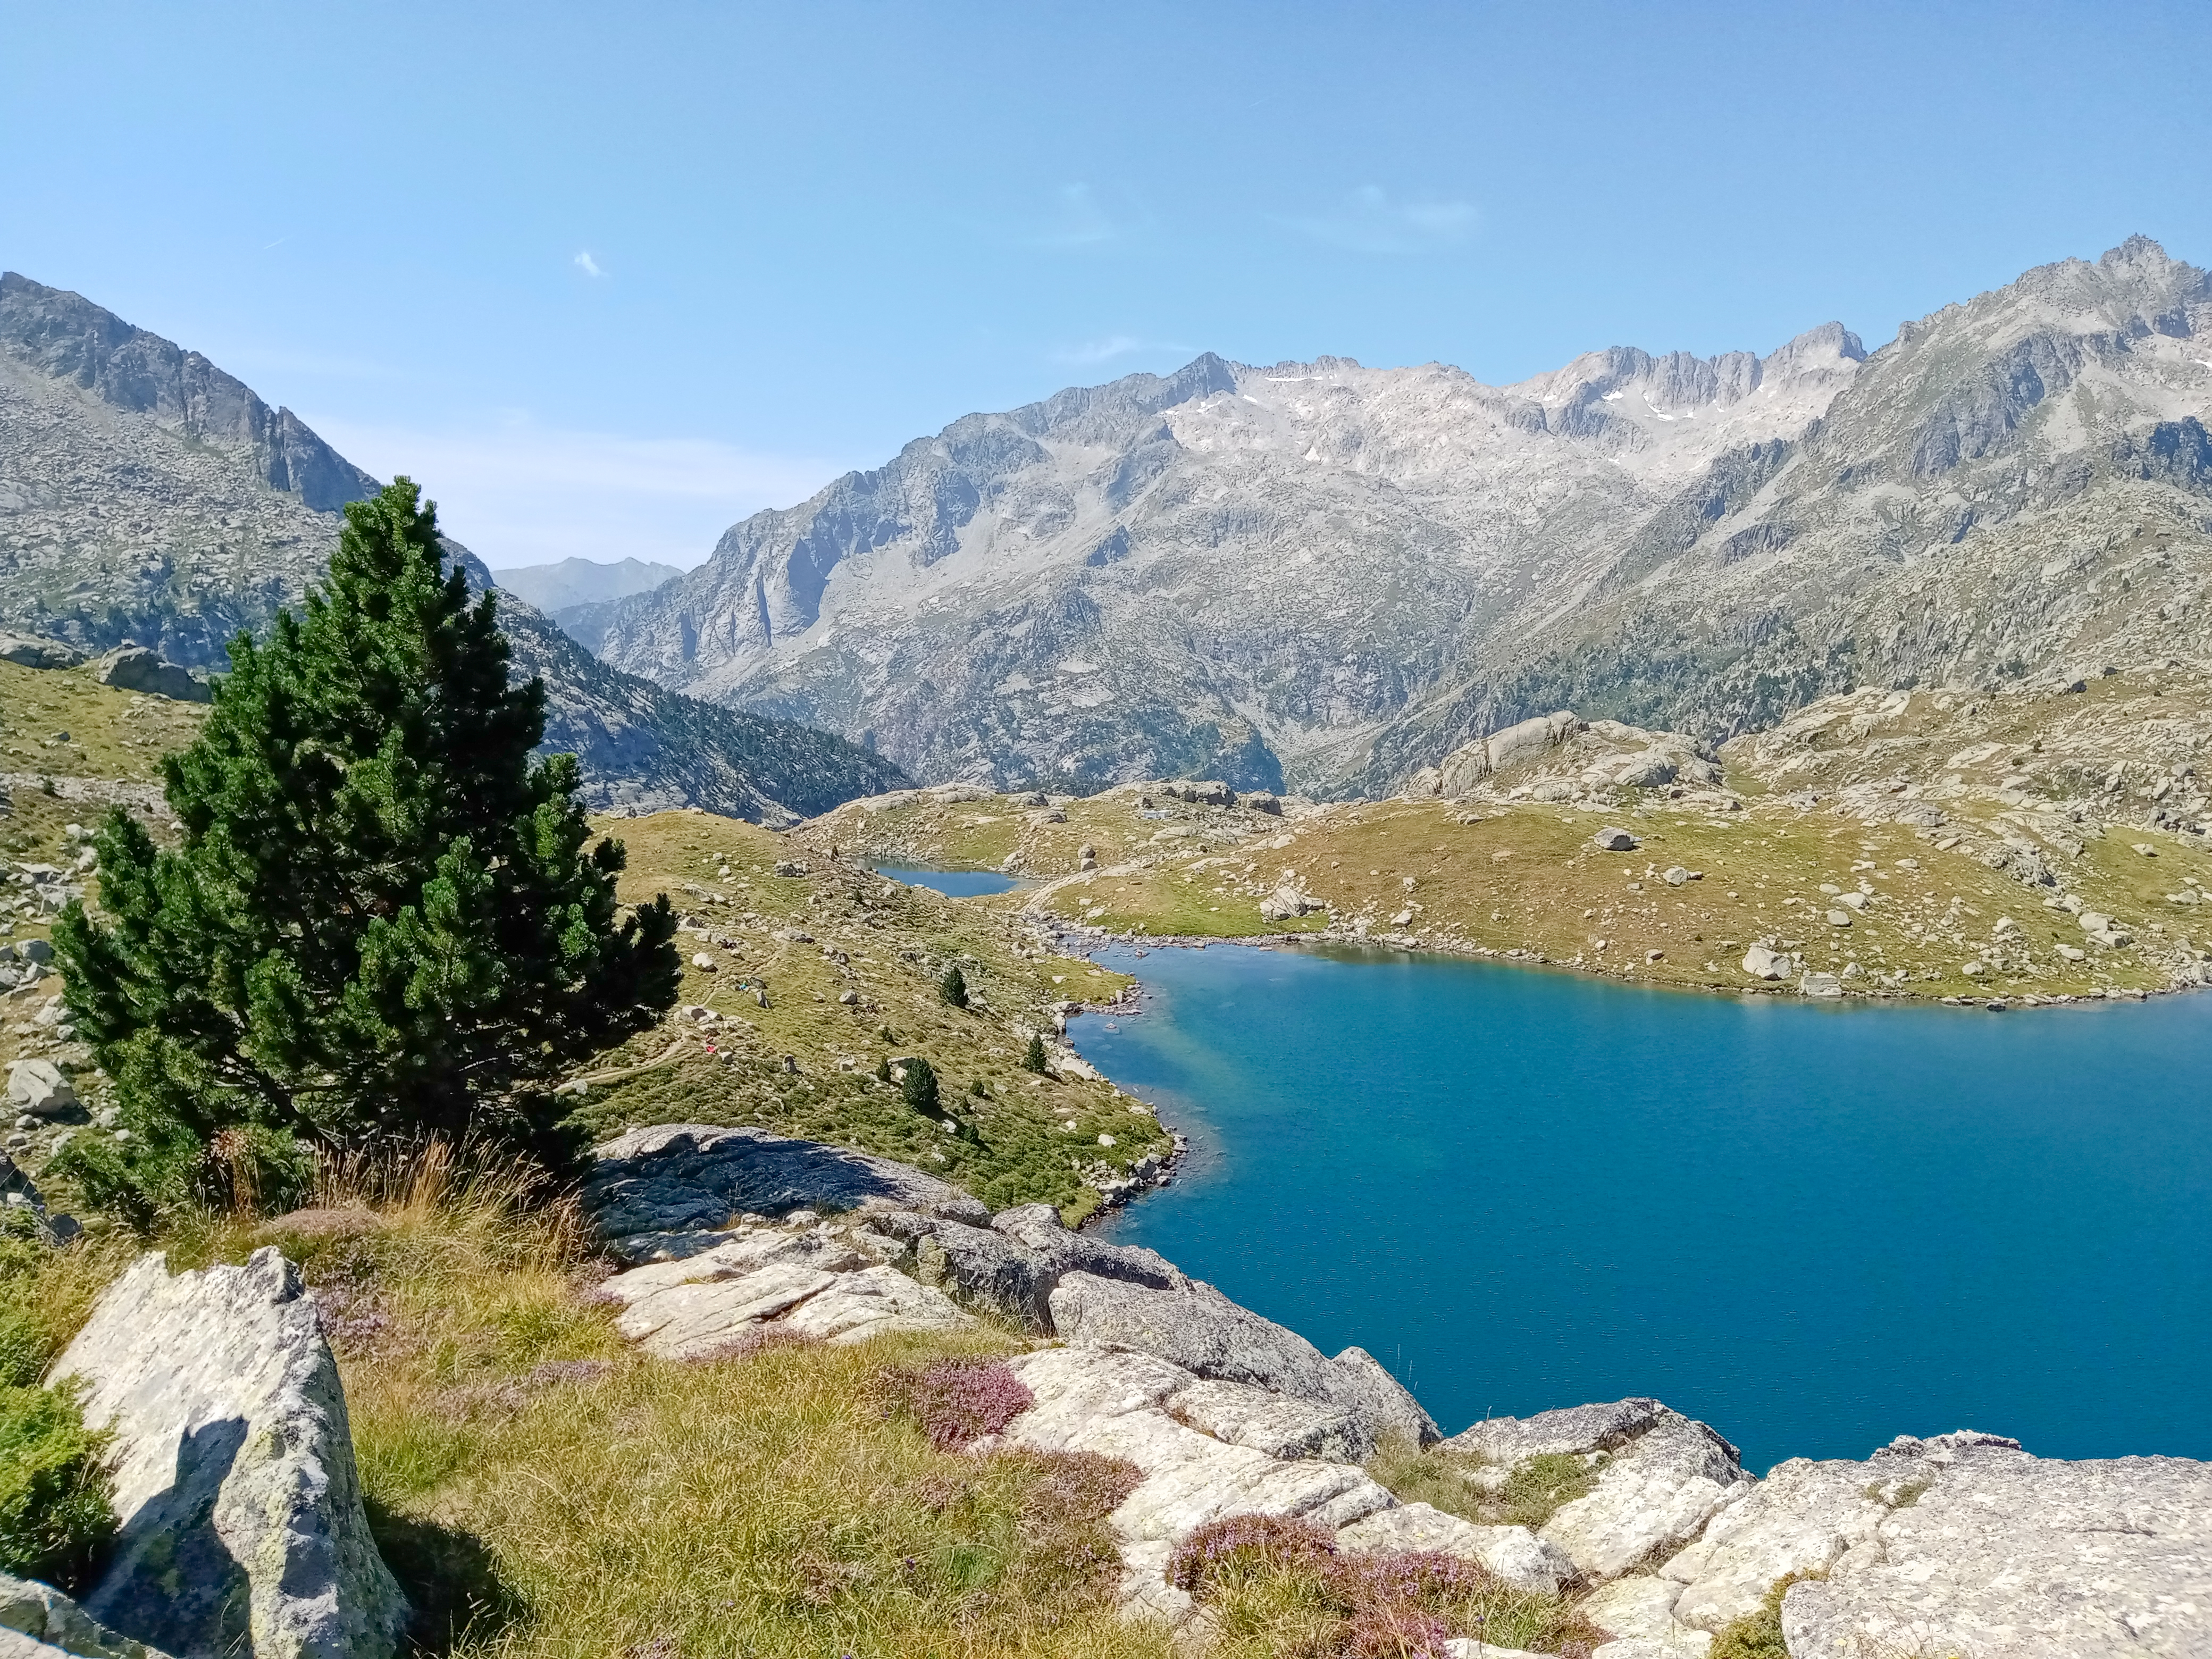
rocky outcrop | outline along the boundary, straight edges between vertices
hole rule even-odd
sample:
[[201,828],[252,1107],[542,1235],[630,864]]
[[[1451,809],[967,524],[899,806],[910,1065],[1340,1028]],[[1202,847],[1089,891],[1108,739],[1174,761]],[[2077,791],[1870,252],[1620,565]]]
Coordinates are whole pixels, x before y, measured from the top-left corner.
[[1650,1399],[1632,1400],[1483,1422],[1446,1443],[1449,1449],[1507,1468],[1535,1455],[1582,1456],[1599,1471],[1592,1491],[1563,1505],[1541,1528],[1541,1534],[1593,1580],[1612,1579],[1658,1553],[1670,1552],[1698,1535],[1713,1516],[1744,1495],[1753,1483],[1740,1466],[1737,1449],[1712,1430]]
[[782,1333],[845,1342],[892,1330],[943,1330],[973,1322],[963,1303],[1023,1321],[1041,1342],[1006,1362],[1033,1397],[993,1445],[1094,1452],[1133,1463],[1140,1481],[1112,1516],[1127,1608],[1180,1622],[1194,1609],[1163,1577],[1173,1547],[1198,1525],[1237,1513],[1299,1517],[1329,1530],[1341,1552],[1439,1551],[1476,1562],[1519,1589],[1579,1596],[1582,1614],[1611,1636],[1593,1659],[1698,1659],[1727,1623],[1758,1608],[1779,1579],[1800,1577],[1782,1602],[1790,1659],[1881,1659],[1915,1651],[2025,1659],[2091,1654],[2164,1659],[2212,1652],[2212,1466],[2164,1457],[2071,1463],[2033,1458],[2002,1437],[1967,1432],[1896,1442],[1864,1462],[1791,1461],[1754,1481],[1723,1436],[1652,1398],[1634,1398],[1482,1422],[1443,1443],[1480,1490],[1496,1491],[1530,1457],[1573,1457],[1588,1468],[1589,1486],[1536,1528],[1481,1524],[1390,1493],[1362,1467],[1386,1433],[1431,1441],[1437,1431],[1418,1403],[1360,1348],[1331,1358],[1154,1255],[1068,1232],[1048,1206],[1022,1206],[977,1224],[971,1200],[903,1165],[756,1133],[674,1126],[611,1142],[589,1192],[603,1218],[667,1222],[692,1212],[727,1220],[734,1194],[801,1210],[781,1226],[741,1216],[731,1225],[619,1235],[626,1259],[646,1263],[605,1281],[623,1334],[666,1358],[707,1358]]
[[[2212,1651],[2212,1466],[2185,1460],[2148,1456],[2077,1462],[2038,1459],[1997,1437],[1965,1434],[1899,1441],[1858,1468],[1887,1510],[1869,1534],[1838,1553],[1825,1580],[1793,1585],[1783,1601],[1783,1629],[1790,1654],[1824,1658],[1893,1652],[1966,1653],[1981,1659],[2179,1659]],[[1701,1565],[1706,1576],[1728,1571],[1732,1553],[1722,1543]],[[1745,1547],[1767,1549],[1771,1530]]]
[[258,1659],[382,1659],[394,1650],[408,1610],[378,1553],[363,1514],[342,1386],[315,1308],[294,1266],[267,1247],[245,1264],[171,1275],[160,1253],[141,1258],[102,1297],[56,1366],[51,1382],[76,1381],[88,1424],[114,1434],[114,1499],[121,1531],[83,1609],[100,1623],[183,1659],[216,1659],[249,1650]]
[[1190,1280],[1180,1288],[1159,1290],[1079,1272],[1065,1274],[1049,1297],[1052,1328],[1073,1344],[1126,1346],[1169,1360],[1199,1376],[1244,1383],[1345,1412],[1359,1431],[1363,1459],[1387,1435],[1427,1443],[1439,1437],[1432,1419],[1388,1372],[1358,1347],[1328,1359],[1304,1338],[1236,1304],[1209,1285]]
[[681,1231],[708,1231],[744,1213],[772,1217],[817,1205],[848,1211],[872,1202],[982,1226],[991,1218],[986,1206],[958,1188],[907,1165],[848,1149],[781,1137],[758,1129],[666,1124],[635,1130],[594,1149],[592,1171],[583,1189],[582,1204],[601,1235],[610,1239]]

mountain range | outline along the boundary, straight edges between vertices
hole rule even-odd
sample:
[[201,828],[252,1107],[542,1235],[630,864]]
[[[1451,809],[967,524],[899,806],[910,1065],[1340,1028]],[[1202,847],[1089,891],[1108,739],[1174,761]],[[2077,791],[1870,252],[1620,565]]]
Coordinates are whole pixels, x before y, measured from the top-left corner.
[[[91,652],[131,639],[190,667],[221,669],[236,634],[264,630],[278,609],[295,605],[328,565],[344,505],[380,488],[287,410],[276,410],[204,356],[132,325],[87,300],[12,273],[0,274],[0,628],[55,637]],[[500,609],[517,677],[540,676],[550,690],[545,748],[577,754],[593,806],[645,810],[689,805],[758,821],[786,822],[905,781],[893,764],[809,727],[696,701],[596,659],[533,606],[507,593]],[[480,587],[493,579],[465,548],[453,547]]]
[[1838,323],[1813,329],[1766,356],[1607,349],[1504,388],[1441,364],[1375,370],[1343,357],[1252,367],[1206,354],[1170,376],[1134,375],[1002,413],[970,415],[790,509],[759,513],[730,527],[707,562],[593,618],[605,660],[692,695],[842,733],[926,779],[1081,788],[1177,775],[1328,795],[1387,793],[1469,738],[1559,707],[1716,739],[1766,726],[1821,695],[1856,686],[2052,680],[2095,663],[2204,656],[2212,529],[2212,277],[2136,236],[2093,262],[2069,258],[1909,325],[1875,352]]

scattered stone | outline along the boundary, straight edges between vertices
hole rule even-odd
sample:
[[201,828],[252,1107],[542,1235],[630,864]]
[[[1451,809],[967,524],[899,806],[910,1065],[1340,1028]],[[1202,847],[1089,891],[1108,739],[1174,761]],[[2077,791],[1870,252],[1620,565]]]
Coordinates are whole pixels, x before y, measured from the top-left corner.
[[691,965],[696,970],[710,972],[718,971],[720,964],[716,957],[707,952],[696,952],[691,957]]
[[363,1512],[342,1386],[312,1297],[293,1264],[266,1246],[244,1264],[171,1275],[161,1253],[143,1256],[107,1291],[54,1369],[52,1381],[79,1381],[87,1424],[113,1433],[114,1498],[122,1528],[84,1612],[111,1628],[185,1659],[249,1650],[261,1659],[382,1659],[394,1651],[408,1613],[399,1589],[378,1554]]
[[1613,852],[1623,852],[1636,849],[1640,844],[1638,839],[1626,830],[1616,827],[1607,827],[1600,830],[1593,838],[1593,844],[1601,850]]
[[1802,995],[1815,998],[1840,998],[1844,993],[1842,979],[1837,975],[1820,972],[1808,972],[1800,976],[1799,988]]
[[74,1109],[78,1102],[72,1085],[52,1062],[38,1058],[15,1060],[9,1067],[6,1097],[9,1109],[41,1118],[52,1118]]
[[1848,928],[1852,925],[1852,916],[1848,911],[1839,908],[1833,908],[1826,912],[1826,920],[1832,927]]
[[1788,953],[1781,952],[1764,945],[1753,944],[1746,951],[1741,963],[1742,972],[1754,978],[1769,981],[1778,981],[1786,978],[1795,970],[1796,959]]

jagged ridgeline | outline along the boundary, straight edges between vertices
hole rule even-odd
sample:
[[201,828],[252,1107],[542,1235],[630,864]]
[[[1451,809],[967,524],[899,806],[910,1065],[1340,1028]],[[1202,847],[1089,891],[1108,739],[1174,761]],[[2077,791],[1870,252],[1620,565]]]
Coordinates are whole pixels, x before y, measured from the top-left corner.
[[[237,631],[262,632],[278,609],[294,605],[327,568],[343,507],[380,487],[287,410],[273,410],[249,388],[198,354],[133,326],[81,297],[9,273],[0,276],[0,629],[55,637],[94,652],[131,638],[189,667],[221,669]],[[653,810],[690,805],[750,820],[781,822],[902,784],[896,767],[854,744],[799,725],[698,702],[597,660],[520,598],[502,593],[501,614],[517,676],[542,676],[550,691],[545,749],[577,754],[593,807]],[[481,563],[456,545],[475,582],[490,580]]]
[[2212,547],[2212,277],[2138,237],[2093,262],[2068,259],[1911,325],[1872,355],[1839,323],[1813,329],[1765,356],[1606,350],[1501,389],[1443,364],[1376,370],[1340,357],[1256,368],[1205,356],[1169,377],[1139,374],[1003,413],[969,416],[791,510],[758,514],[728,530],[708,564],[592,619],[608,661],[700,696],[866,737],[918,776],[1073,787],[1179,775],[1326,795],[1387,794],[1469,739],[1560,708],[1716,740],[1768,726],[1817,696],[1863,685],[2000,684],[2203,656]]

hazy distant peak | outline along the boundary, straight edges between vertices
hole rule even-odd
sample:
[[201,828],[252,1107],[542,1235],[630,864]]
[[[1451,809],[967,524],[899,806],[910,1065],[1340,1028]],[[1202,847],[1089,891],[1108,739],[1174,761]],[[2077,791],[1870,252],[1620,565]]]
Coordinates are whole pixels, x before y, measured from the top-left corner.
[[500,569],[491,573],[497,586],[550,613],[578,605],[604,603],[650,590],[682,574],[676,567],[626,557],[616,562],[599,562],[573,556],[556,562]]

